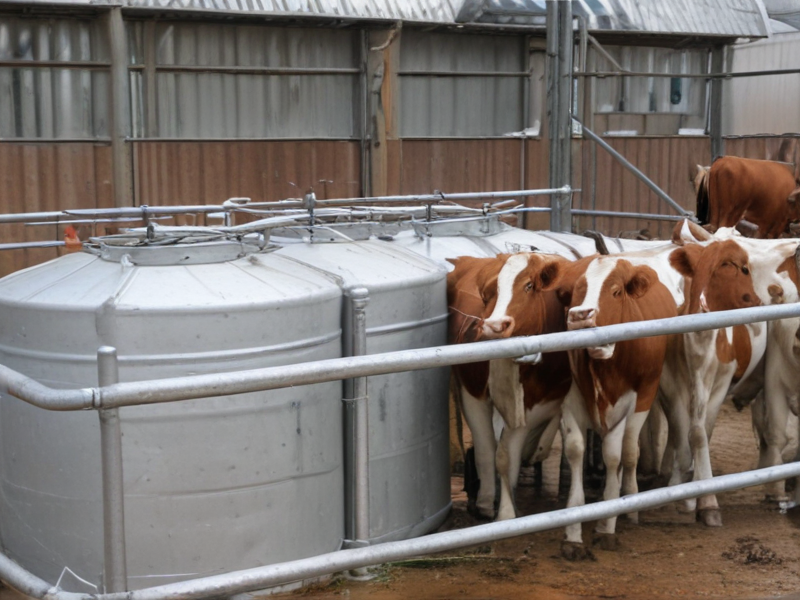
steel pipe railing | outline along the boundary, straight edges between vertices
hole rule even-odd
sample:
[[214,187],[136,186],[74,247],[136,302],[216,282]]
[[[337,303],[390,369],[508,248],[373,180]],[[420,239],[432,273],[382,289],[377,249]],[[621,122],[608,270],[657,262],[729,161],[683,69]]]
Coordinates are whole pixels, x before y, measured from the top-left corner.
[[51,410],[77,410],[87,408],[107,408],[168,402],[245,393],[359,377],[437,367],[603,345],[638,338],[715,329],[750,323],[800,317],[800,302],[682,316],[540,335],[399,351],[356,357],[329,359],[315,362],[226,373],[187,376],[165,379],[122,383],[96,388],[58,390],[50,388],[0,364],[0,390],[34,405]]
[[597,216],[619,218],[644,219],[654,220],[675,221],[683,220],[686,217],[675,215],[665,215],[649,213],[623,212],[583,209],[572,209],[572,215],[580,215]]
[[621,498],[456,530],[401,541],[389,542],[363,548],[350,549],[303,559],[122,593],[92,594],[69,593],[54,589],[0,554],[0,578],[31,596],[43,600],[197,600],[210,597],[225,597],[276,586],[318,576],[439,552],[449,551],[502,539],[564,527],[568,524],[597,520],[658,507],[672,502],[764,484],[800,475],[800,461],[790,464],[717,477],[639,493]]

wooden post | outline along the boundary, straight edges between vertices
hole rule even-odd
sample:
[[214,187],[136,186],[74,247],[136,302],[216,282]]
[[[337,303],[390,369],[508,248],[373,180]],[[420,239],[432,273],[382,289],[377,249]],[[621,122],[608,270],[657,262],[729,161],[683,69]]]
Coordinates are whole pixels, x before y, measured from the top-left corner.
[[370,186],[364,190],[366,195],[377,196],[398,193],[401,190],[390,190],[389,176],[393,166],[399,171],[399,166],[390,164],[388,140],[398,140],[398,120],[396,99],[399,93],[398,78],[401,38],[401,27],[399,23],[394,29],[369,32],[368,41],[367,76],[368,99],[367,103],[369,142],[369,175],[366,179]]

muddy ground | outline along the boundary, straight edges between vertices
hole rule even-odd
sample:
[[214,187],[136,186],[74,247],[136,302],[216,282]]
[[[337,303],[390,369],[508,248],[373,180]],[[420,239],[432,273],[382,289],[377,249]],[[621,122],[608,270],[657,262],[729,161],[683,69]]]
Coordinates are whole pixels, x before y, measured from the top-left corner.
[[[783,597],[800,599],[800,518],[781,514],[775,506],[763,503],[763,489],[753,488],[720,495],[724,524],[723,528],[707,528],[670,506],[641,513],[639,526],[619,518],[618,527],[619,548],[614,552],[594,548],[595,561],[569,562],[559,556],[563,531],[549,531],[426,558],[385,565],[375,569],[373,581],[355,582],[339,578],[286,596],[320,600],[347,598],[354,600],[443,599],[457,598],[468,600],[540,598],[550,600],[581,598],[699,598],[714,597],[756,599]],[[744,471],[756,466],[757,452],[748,409],[741,413],[725,404],[710,446],[715,475]],[[557,494],[559,451],[557,447],[545,463],[542,489],[536,490],[527,471],[518,492],[518,504],[525,515],[564,507]],[[467,527],[477,522],[467,514],[461,477],[452,478],[454,506],[444,529]],[[590,539],[593,523],[584,524],[585,539]]]

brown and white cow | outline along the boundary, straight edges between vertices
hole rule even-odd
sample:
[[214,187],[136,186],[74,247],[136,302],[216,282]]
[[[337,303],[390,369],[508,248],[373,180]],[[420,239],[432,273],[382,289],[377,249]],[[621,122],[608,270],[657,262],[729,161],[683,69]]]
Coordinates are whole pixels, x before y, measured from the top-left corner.
[[[569,387],[570,373],[566,353],[549,353],[528,362],[505,359],[455,366],[454,371],[461,387],[461,399],[464,416],[472,433],[476,465],[480,482],[476,505],[478,511],[483,517],[494,518],[495,466],[500,478],[500,498],[497,521],[516,517],[513,499],[524,445],[533,437],[539,438],[539,460],[545,457],[557,429],[562,400]],[[554,292],[544,290],[550,284],[558,265],[569,261],[558,256],[533,253],[519,253],[488,258],[461,257],[450,260],[456,267],[448,276],[448,299],[450,311],[450,342],[463,342],[564,331],[564,314]],[[503,416],[505,426],[497,444],[492,422],[493,407]]]
[[762,238],[776,238],[786,231],[791,222],[800,219],[800,206],[797,199],[800,194],[800,189],[792,171],[784,164],[777,162],[725,156],[715,160],[704,176],[698,171],[699,182],[696,179],[698,215],[702,222],[707,222],[714,230],[721,227],[734,227],[743,219],[758,227],[753,237]]
[[[606,468],[604,499],[619,498],[621,487],[625,494],[637,493],[636,473],[639,433],[656,396],[667,346],[667,337],[659,336],[621,342],[600,347],[577,350],[569,353],[573,382],[562,407],[562,438],[571,473],[568,507],[584,505],[583,464],[587,429],[593,429],[601,436],[603,457]],[[623,256],[610,255],[580,260],[564,269],[557,284],[559,300],[568,308],[567,325],[569,330],[677,316],[677,308],[673,295],[648,265],[635,265]],[[581,524],[567,526],[561,553],[569,560],[587,556],[582,540]],[[599,521],[596,530],[602,543],[606,548],[614,547],[616,517]]]
[[[782,452],[786,449],[789,439],[787,428],[790,414],[800,415],[800,317],[773,321],[765,325],[767,342],[764,359],[763,394],[758,395],[752,407],[753,425],[759,440],[759,468],[782,464]],[[778,304],[800,301],[800,244],[794,239],[770,240],[743,239],[727,228],[714,234],[716,238],[728,237],[737,241],[748,253],[753,273],[754,287],[763,304]],[[766,485],[767,500],[780,501],[788,499],[783,480]],[[796,488],[795,501],[800,500],[800,488]]]
[[[766,341],[766,327],[762,322],[723,329],[703,331],[670,336],[669,344],[659,394],[660,403],[669,424],[669,445],[672,451],[666,457],[673,462],[663,470],[671,472],[670,485],[687,481],[694,463],[694,480],[712,478],[708,444],[722,402],[732,387],[751,373],[761,359]],[[685,301],[680,308],[680,314],[692,314],[749,307],[762,304],[754,288],[749,254],[738,244],[731,239],[706,243],[688,243],[670,254],[670,264],[685,277]],[[698,519],[708,525],[722,525],[716,496],[707,496],[684,504],[687,510],[697,509]]]

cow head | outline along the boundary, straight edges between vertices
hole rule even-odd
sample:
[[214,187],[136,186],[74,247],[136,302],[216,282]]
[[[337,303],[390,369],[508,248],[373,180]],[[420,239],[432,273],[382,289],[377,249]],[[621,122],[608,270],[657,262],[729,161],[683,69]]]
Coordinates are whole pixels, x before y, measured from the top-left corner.
[[691,282],[687,287],[687,304],[686,309],[689,314],[722,310],[727,310],[757,306],[762,304],[754,288],[748,254],[739,244],[732,240],[726,240],[705,245],[689,244],[672,252],[669,259],[672,266],[686,278],[691,278]]
[[[658,280],[657,274],[652,268],[643,265],[635,266],[626,259],[612,256],[591,258],[582,265],[575,264],[579,274],[574,278],[565,277],[558,291],[558,298],[567,309],[567,330],[574,330],[621,323],[637,319],[636,315],[640,312],[633,305],[641,299]],[[615,343],[586,349],[591,358],[604,360],[613,357]]]
[[562,266],[569,263],[567,259],[554,255],[535,253],[519,253],[507,255],[499,255],[494,277],[489,278],[482,284],[481,291],[485,308],[480,337],[484,339],[508,338],[512,335],[533,335],[539,333],[545,318],[546,307],[542,295],[553,284]]

